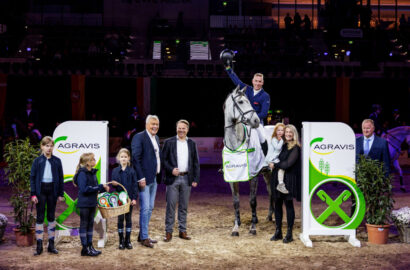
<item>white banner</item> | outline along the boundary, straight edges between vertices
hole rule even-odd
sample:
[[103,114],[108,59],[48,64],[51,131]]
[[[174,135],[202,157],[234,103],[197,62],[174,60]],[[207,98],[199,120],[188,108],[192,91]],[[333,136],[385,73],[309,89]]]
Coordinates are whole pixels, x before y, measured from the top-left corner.
[[[308,236],[313,235],[344,235],[348,237],[348,242],[354,246],[360,246],[360,242],[356,238],[356,233],[355,229],[359,226],[364,216],[365,207],[363,195],[356,185],[355,178],[355,135],[350,127],[343,123],[309,122],[303,122],[303,151],[302,166],[303,170],[302,189],[302,231],[300,238],[306,246],[312,247],[312,243]],[[320,206],[323,212],[315,209],[312,205],[313,200],[323,203]],[[351,208],[349,203],[352,199],[356,204],[353,213],[350,213]],[[333,224],[336,220],[340,224]]]
[[[64,173],[64,183],[72,182],[80,157],[84,153],[94,153],[96,161],[97,177],[99,183],[106,183],[108,171],[108,121],[67,121],[59,125],[55,130],[53,134],[53,138],[55,143],[53,154],[61,159]],[[74,236],[78,235],[78,228],[64,225],[64,221],[72,214],[78,213],[76,205],[78,199],[71,198],[65,191],[64,195],[67,206],[66,210],[56,218],[57,224],[57,242],[61,236]],[[104,247],[106,240],[106,223],[98,211],[95,221],[98,225],[94,227],[98,231],[101,238],[98,242],[98,247]]]

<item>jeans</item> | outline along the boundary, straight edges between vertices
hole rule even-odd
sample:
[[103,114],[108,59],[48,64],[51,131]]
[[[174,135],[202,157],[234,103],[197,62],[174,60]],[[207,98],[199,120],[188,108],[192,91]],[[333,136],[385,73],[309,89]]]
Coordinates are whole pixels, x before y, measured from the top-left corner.
[[148,227],[151,216],[154,206],[155,199],[157,188],[157,183],[155,178],[154,182],[150,184],[145,186],[144,189],[143,189],[139,191],[140,213],[140,221],[139,219],[140,227],[140,236],[141,240],[144,240],[149,238],[148,233]]

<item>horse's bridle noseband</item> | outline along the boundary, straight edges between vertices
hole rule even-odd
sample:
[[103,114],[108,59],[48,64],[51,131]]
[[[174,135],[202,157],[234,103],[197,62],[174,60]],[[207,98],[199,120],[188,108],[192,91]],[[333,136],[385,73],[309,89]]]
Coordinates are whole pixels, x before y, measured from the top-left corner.
[[[234,97],[232,94],[231,96],[234,106],[239,112],[240,115],[240,119],[239,123],[243,123],[241,124],[247,125],[246,120],[249,119],[245,116],[250,113],[252,115],[248,118],[251,119],[254,113],[256,113],[256,112],[253,108],[245,112],[242,111],[236,100],[239,97],[243,96],[245,94],[239,94]],[[229,126],[224,127],[226,128],[229,128],[238,124],[238,122],[236,122]],[[235,109],[234,111],[234,118],[235,116]]]

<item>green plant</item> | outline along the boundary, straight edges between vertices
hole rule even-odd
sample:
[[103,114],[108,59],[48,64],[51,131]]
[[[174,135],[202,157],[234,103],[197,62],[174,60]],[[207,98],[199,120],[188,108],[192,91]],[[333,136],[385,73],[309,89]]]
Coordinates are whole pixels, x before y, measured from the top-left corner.
[[391,177],[386,175],[383,163],[377,160],[373,160],[363,155],[361,155],[356,166],[356,178],[357,184],[364,196],[366,204],[366,220],[368,224],[379,225],[385,225],[389,220],[393,207],[394,201],[392,197],[392,192]]
[[32,163],[39,153],[38,148],[30,144],[28,137],[26,140],[15,140],[5,145],[4,154],[4,158],[8,165],[7,172],[8,182],[12,189],[12,194],[10,200],[13,209],[15,221],[22,234],[27,234],[34,223],[34,217],[32,213],[32,209],[30,191],[30,176]]

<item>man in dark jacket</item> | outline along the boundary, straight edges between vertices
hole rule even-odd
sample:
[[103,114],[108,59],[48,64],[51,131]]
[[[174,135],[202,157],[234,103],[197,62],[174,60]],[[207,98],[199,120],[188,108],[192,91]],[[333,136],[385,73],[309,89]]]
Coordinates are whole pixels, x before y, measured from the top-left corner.
[[189,122],[185,120],[179,120],[177,123],[177,136],[167,139],[164,144],[163,151],[163,164],[165,171],[166,197],[166,207],[165,228],[166,234],[164,239],[165,243],[171,241],[175,218],[175,210],[177,202],[179,202],[178,209],[179,237],[185,240],[191,240],[186,231],[187,215],[187,211],[191,188],[191,186],[196,187],[199,182],[200,172],[198,153],[196,143],[187,137],[189,129]]
[[143,246],[153,248],[153,244],[158,241],[149,238],[148,231],[148,226],[154,206],[155,199],[157,188],[157,176],[160,172],[161,164],[161,151],[159,145],[160,145],[158,136],[156,135],[159,129],[159,120],[157,116],[153,115],[148,115],[146,119],[146,130],[136,134],[133,138],[131,143],[133,164],[136,172],[139,185],[140,218],[140,229],[139,240]]

